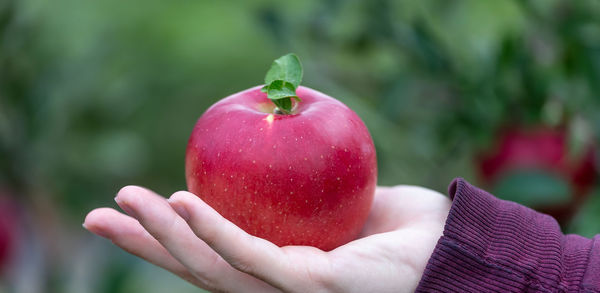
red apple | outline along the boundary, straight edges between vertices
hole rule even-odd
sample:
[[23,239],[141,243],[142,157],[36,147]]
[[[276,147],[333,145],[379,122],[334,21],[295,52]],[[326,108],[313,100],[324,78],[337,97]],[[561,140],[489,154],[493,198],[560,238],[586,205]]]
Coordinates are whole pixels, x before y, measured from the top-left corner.
[[0,275],[4,272],[14,256],[17,237],[17,231],[18,223],[16,209],[16,205],[9,197],[3,196],[1,188],[0,190]]
[[280,246],[291,245],[303,245],[314,246],[326,251],[333,249],[356,238],[363,226],[369,213],[375,190],[377,174],[375,149],[370,135],[365,125],[355,113],[341,102],[322,93],[305,87],[298,87],[296,94],[301,100],[291,114],[275,114],[275,106],[259,86],[224,98],[208,109],[196,123],[188,143],[186,155],[186,176],[188,189],[197,195],[222,215],[250,234],[266,239]]
[[542,171],[568,183],[572,190],[571,198],[566,202],[560,204],[541,202],[531,207],[550,214],[563,223],[568,220],[583,202],[596,182],[597,174],[595,163],[596,157],[594,146],[590,140],[578,157],[570,154],[567,128],[551,128],[542,126],[532,127],[522,127],[510,127],[502,131],[495,142],[494,147],[480,154],[477,160],[477,165],[484,183],[491,188],[512,174],[524,170],[530,170]]

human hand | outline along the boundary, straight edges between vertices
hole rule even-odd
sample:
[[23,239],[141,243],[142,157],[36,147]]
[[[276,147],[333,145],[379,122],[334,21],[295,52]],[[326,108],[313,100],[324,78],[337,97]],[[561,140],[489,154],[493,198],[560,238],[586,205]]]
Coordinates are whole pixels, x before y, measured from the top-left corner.
[[448,198],[434,191],[415,186],[377,187],[371,213],[358,239],[328,252],[306,246],[291,246],[279,247],[266,240],[250,235],[222,217],[195,195],[184,191],[176,192],[167,200],[144,188],[129,185],[120,190],[115,200],[128,216],[110,208],[95,209],[87,215],[84,225],[89,231],[107,238],[123,249],[171,272],[204,289],[223,292],[413,292],[419,281],[429,258],[442,232],[451,203]]

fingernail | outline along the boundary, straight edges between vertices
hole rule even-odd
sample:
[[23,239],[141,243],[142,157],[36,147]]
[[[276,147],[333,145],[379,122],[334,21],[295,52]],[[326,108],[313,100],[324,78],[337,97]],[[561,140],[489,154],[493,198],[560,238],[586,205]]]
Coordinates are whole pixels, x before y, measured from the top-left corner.
[[118,197],[115,197],[115,201],[120,207],[122,209],[129,215],[137,219],[138,217],[137,213],[135,212],[133,208],[131,208],[127,202],[122,200]]
[[85,225],[87,224],[83,223],[82,226],[87,230],[95,234],[105,238],[109,238],[109,236],[107,232],[101,228],[96,226],[92,229],[90,229]]
[[172,207],[177,213],[180,217],[181,217],[186,221],[190,220],[190,216],[186,208],[182,205],[178,204],[173,204]]

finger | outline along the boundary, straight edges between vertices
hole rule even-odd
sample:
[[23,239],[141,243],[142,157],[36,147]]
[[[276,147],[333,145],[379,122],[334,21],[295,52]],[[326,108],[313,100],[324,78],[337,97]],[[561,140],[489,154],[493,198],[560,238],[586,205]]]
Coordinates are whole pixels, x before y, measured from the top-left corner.
[[203,283],[214,290],[233,292],[268,292],[274,289],[260,280],[234,269],[226,262],[205,243],[194,234],[188,225],[171,207],[164,198],[159,196],[151,191],[140,187],[129,186],[124,188],[118,193],[116,200],[120,207],[135,217],[146,230],[176,259],[182,264],[198,279]]
[[250,235],[229,221],[224,218],[195,195],[188,192],[177,192],[168,200],[171,205],[187,222],[197,236],[203,240],[227,262],[239,270],[245,272],[265,281],[283,290],[303,288],[310,292],[316,292],[310,288],[319,284],[314,280],[326,275],[324,274],[326,266],[319,265],[326,262],[325,253],[315,248],[290,246],[285,250],[266,240]]
[[209,289],[193,277],[187,268],[169,254],[168,251],[141,226],[138,221],[113,209],[107,208],[100,208],[92,211],[87,215],[83,224],[85,228],[91,232],[103,237],[110,239],[116,245],[130,253],[146,260],[151,263],[163,268],[171,272],[189,282],[197,286]]

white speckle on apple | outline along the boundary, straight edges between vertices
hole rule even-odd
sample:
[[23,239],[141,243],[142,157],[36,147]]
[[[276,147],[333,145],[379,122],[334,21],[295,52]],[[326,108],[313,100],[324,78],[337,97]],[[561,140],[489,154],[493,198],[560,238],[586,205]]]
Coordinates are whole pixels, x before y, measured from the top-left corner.
[[304,160],[307,161],[307,157],[304,157]]
[[295,193],[292,191],[291,190],[290,195],[293,195]]
[[227,192],[228,190],[228,188],[224,188],[224,191]]
[[339,181],[342,179],[339,177],[335,178]]
[[218,152],[217,156],[220,157],[220,152]]
[[333,149],[335,149],[335,146],[333,145],[330,147]]
[[243,149],[239,149],[238,153],[239,151],[241,154],[242,150]]
[[273,149],[276,149],[276,145],[273,145]]
[[254,160],[251,162],[254,164],[257,162]]

